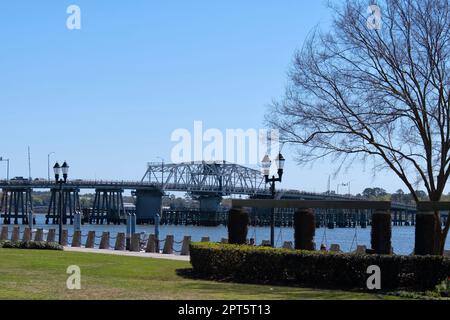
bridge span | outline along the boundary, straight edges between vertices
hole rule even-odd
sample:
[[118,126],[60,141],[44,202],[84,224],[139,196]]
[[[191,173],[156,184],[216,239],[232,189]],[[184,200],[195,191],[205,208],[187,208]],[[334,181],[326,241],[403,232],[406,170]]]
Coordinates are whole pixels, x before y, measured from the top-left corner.
[[[72,223],[75,212],[83,212],[89,208],[81,208],[79,197],[79,192],[83,189],[95,190],[94,202],[89,214],[89,223],[118,223],[124,215],[124,210],[123,194],[125,190],[130,191],[136,198],[136,214],[138,223],[153,222],[156,213],[161,213],[162,199],[166,192],[187,192],[200,203],[200,213],[208,213],[214,215],[219,207],[223,197],[237,196],[247,196],[254,199],[271,197],[270,191],[267,187],[260,171],[235,164],[219,161],[221,162],[196,162],[175,164],[149,163],[144,176],[140,181],[118,181],[79,179],[68,180],[66,184],[62,186],[62,193],[54,182],[42,179],[13,179],[0,181],[0,187],[2,191],[0,206],[0,212],[4,224],[28,223],[28,212],[32,211],[32,196],[33,190],[50,190],[51,197],[46,217],[46,223],[58,223],[57,208],[61,205],[63,211],[64,223]],[[362,200],[359,198],[323,193],[313,193],[295,190],[278,190],[276,197],[280,199],[329,200]],[[395,212],[415,213],[415,207],[394,202],[391,209]],[[269,214],[261,209],[260,216]]]

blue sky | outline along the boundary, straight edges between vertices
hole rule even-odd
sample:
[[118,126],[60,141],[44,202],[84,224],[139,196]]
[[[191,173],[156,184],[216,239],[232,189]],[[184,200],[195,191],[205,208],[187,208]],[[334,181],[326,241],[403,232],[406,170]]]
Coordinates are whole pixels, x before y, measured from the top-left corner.
[[[0,101],[2,138],[0,155],[11,159],[11,176],[28,176],[27,145],[32,149],[32,177],[47,177],[47,153],[54,151],[53,160],[70,161],[72,178],[141,179],[148,161],[159,161],[158,157],[169,159],[174,143],[170,141],[171,132],[179,128],[193,129],[194,120],[202,120],[205,128],[232,129],[263,128],[263,119],[268,103],[282,95],[287,81],[286,73],[295,50],[299,48],[312,28],[318,25],[326,26],[330,19],[330,12],[323,1],[290,0],[276,1],[199,1],[113,1],[99,0],[49,1],[16,1],[2,2],[0,10]],[[323,162],[307,168],[297,168],[290,152],[286,150],[288,162],[283,187],[325,192],[329,175],[334,172],[331,162]],[[339,182],[351,181],[352,193],[359,192],[366,186],[382,186],[391,192],[403,186],[399,180],[385,173],[373,178],[370,169],[355,165],[350,172],[342,172],[331,182],[334,190]],[[81,7],[81,30],[67,30],[66,25],[66,9],[71,3]],[[0,177],[5,177],[5,164],[1,163]]]

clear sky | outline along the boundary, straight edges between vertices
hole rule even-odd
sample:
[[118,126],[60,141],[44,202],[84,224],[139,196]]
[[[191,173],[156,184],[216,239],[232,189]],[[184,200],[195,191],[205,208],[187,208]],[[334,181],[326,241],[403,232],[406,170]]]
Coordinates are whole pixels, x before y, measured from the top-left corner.
[[[68,161],[71,166],[70,178],[124,179],[133,180],[142,178],[148,161],[160,161],[159,156],[169,161],[174,142],[170,141],[172,131],[181,128],[193,130],[194,120],[203,121],[204,128],[233,129],[262,128],[267,105],[282,95],[287,81],[286,73],[295,50],[299,48],[310,31],[317,25],[326,26],[330,19],[330,12],[323,1],[297,0],[268,1],[258,0],[197,1],[169,1],[139,0],[127,1],[95,0],[51,1],[47,0],[31,1],[15,0],[2,3],[0,7],[0,129],[2,133],[0,155],[11,159],[11,176],[28,176],[27,146],[31,147],[32,177],[47,177],[47,154],[53,151],[52,160]],[[326,191],[328,175],[334,172],[332,163],[324,162],[313,167],[300,168],[294,163],[291,152],[286,149],[287,164],[284,187],[313,191]],[[389,174],[381,174],[373,178],[370,169],[355,165],[351,171],[341,173],[330,182],[333,190],[338,183],[351,181],[351,193],[361,192],[365,186],[381,186],[391,192],[403,186],[398,179]],[[81,8],[81,30],[66,29],[67,7],[73,3]],[[0,163],[0,178],[6,175],[6,163]]]

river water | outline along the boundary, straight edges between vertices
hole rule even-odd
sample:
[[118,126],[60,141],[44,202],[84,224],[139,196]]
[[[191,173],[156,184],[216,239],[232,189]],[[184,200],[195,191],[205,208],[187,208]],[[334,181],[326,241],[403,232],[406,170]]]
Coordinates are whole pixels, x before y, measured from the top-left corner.
[[[341,228],[329,229],[321,228],[316,230],[316,234],[315,241],[318,247],[323,243],[329,248],[331,244],[339,244],[341,249],[346,252],[354,251],[357,245],[364,245],[370,249],[370,227],[365,229],[359,228]],[[200,241],[202,237],[209,237],[211,241],[218,242],[223,238],[227,238],[227,228],[224,226],[213,227],[161,225],[159,230],[160,234],[160,240],[165,239],[166,235],[173,235],[176,242],[182,242],[184,236],[191,236],[193,241]],[[412,254],[414,246],[414,239],[415,227],[400,226],[393,226],[392,245],[396,254]],[[82,243],[85,243],[88,231],[95,231],[97,237],[100,237],[102,232],[109,231],[112,238],[119,232],[126,232],[126,225],[82,225],[82,231],[83,239]],[[261,244],[262,240],[270,240],[270,227],[253,227],[249,226],[248,238],[254,238],[257,244]],[[293,241],[293,228],[276,228],[275,233],[276,245],[280,247],[284,241]],[[37,215],[35,228],[43,228],[45,231],[51,228],[58,229],[58,226],[48,225],[44,225],[45,217],[42,215]],[[137,225],[135,231],[146,235],[154,233],[155,229],[154,225]],[[64,227],[69,230],[69,244],[70,242],[70,237],[73,233],[73,226],[69,225]],[[450,239],[447,239],[446,246],[446,250],[450,250]],[[181,244],[177,243],[173,249],[180,250]],[[95,243],[98,245],[101,239],[97,238]],[[114,246],[115,240],[111,239],[111,246]],[[20,225],[22,231],[25,226]],[[10,226],[10,231],[12,230],[12,226]]]

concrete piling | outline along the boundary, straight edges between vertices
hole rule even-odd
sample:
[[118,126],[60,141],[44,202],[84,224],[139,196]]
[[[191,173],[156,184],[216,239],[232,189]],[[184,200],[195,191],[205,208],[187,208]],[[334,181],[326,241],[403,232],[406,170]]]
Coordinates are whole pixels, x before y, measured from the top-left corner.
[[20,230],[19,226],[14,226],[13,229],[11,239],[12,242],[16,242],[20,241]]
[[28,228],[30,227],[26,227],[25,226],[24,231],[22,239],[23,242],[28,242],[32,240],[32,229]]
[[261,246],[266,247],[270,247],[271,245],[271,244],[270,240],[263,240],[261,244]]
[[135,252],[140,252],[140,234],[136,233],[133,233],[131,236],[130,247],[130,251]]
[[72,238],[72,242],[71,246],[74,247],[81,247],[81,231],[74,231],[73,237]]
[[115,246],[115,250],[119,250],[121,251],[125,250],[125,233],[118,233],[116,239]]
[[173,253],[174,235],[167,235],[166,238],[163,250],[163,254],[173,254]]
[[101,239],[101,240],[100,244],[99,249],[109,249],[110,235],[110,233],[108,232],[103,232]]
[[283,245],[283,248],[286,249],[293,250],[294,248],[293,242],[291,241],[285,241]]
[[[43,240],[43,230],[42,228],[38,228],[36,231],[35,236],[35,241],[38,242],[42,242]],[[50,234],[50,231],[49,232]]]
[[183,240],[181,251],[181,255],[182,255],[186,256],[190,254],[190,252],[189,248],[191,241],[191,237],[189,236],[185,236]]
[[2,226],[0,237],[0,241],[6,241],[8,238],[8,227],[6,226]]
[[[54,243],[55,241],[55,237],[56,233],[55,229],[49,229],[47,236],[47,242],[50,243]],[[36,233],[36,237],[37,235],[39,231],[39,230],[43,230],[42,229],[38,229],[38,232]]]
[[146,252],[149,253],[155,253],[156,251],[156,236],[154,234],[150,234],[148,240],[146,248]]
[[331,244],[330,247],[330,252],[342,252],[342,251],[339,244]]
[[95,244],[95,231],[89,231],[88,234],[85,246],[85,248],[94,248]]
[[62,232],[62,236],[61,243],[62,246],[67,246],[68,244],[68,230],[64,229]]

